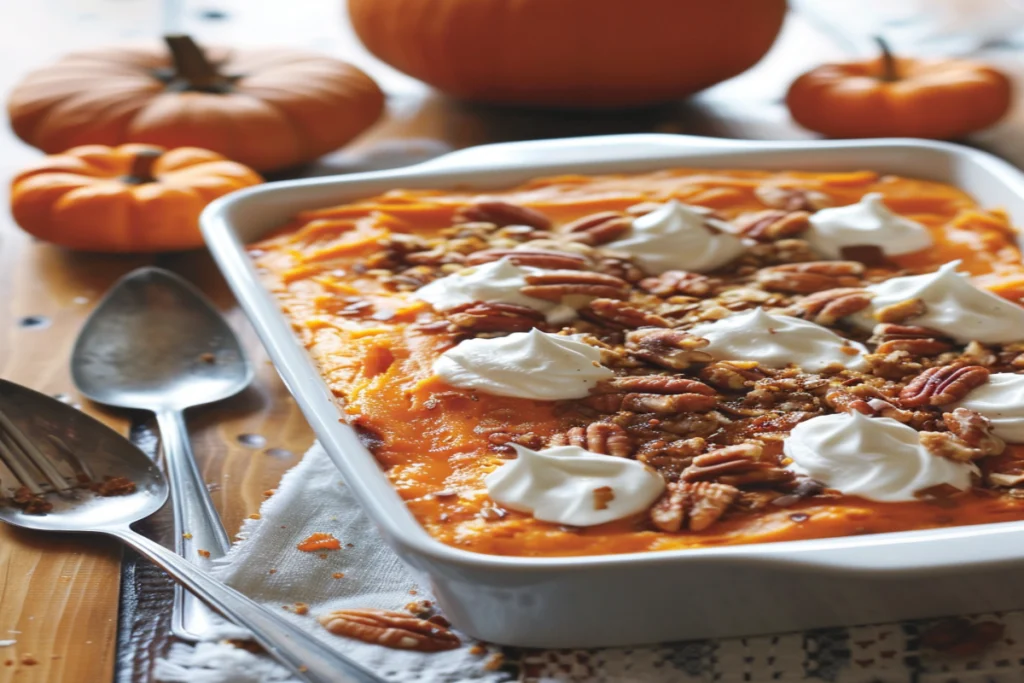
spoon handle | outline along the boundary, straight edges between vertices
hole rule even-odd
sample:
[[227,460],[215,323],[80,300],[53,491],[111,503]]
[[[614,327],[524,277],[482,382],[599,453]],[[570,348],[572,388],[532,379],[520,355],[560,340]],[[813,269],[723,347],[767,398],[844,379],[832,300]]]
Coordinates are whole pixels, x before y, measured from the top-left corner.
[[[209,567],[209,560],[223,556],[230,547],[230,540],[221,522],[193,454],[183,413],[174,409],[156,413],[166,470],[170,486],[175,529],[175,551],[200,567]],[[171,628],[178,637],[188,640],[204,639],[217,620],[201,602],[179,585],[175,587]]]
[[104,529],[104,531],[121,540],[158,566],[226,617],[251,631],[255,639],[267,652],[299,677],[311,683],[382,683],[381,679],[345,656],[332,650],[317,639],[280,616],[219,581],[173,552],[128,528]]

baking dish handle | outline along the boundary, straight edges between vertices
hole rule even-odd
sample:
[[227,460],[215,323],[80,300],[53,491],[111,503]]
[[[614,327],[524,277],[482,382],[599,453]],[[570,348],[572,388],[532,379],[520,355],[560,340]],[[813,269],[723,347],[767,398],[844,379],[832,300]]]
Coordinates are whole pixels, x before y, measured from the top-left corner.
[[683,151],[693,152],[719,150],[726,148],[749,148],[751,144],[762,145],[751,141],[668,134],[630,135],[601,136],[601,145],[594,145],[594,138],[567,138],[490,144],[471,147],[449,153],[415,166],[416,171],[465,170],[476,168],[512,168],[557,160],[560,165],[597,161],[610,162],[677,153]]

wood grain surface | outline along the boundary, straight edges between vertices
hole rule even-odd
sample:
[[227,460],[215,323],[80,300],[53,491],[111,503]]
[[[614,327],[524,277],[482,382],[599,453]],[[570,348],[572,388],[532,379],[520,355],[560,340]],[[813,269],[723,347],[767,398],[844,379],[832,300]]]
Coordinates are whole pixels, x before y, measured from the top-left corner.
[[[685,103],[642,111],[609,113],[538,112],[473,106],[450,101],[371,58],[359,45],[345,21],[342,0],[163,0],[34,0],[0,6],[0,92],[5,93],[28,70],[78,48],[156,40],[164,32],[188,31],[203,42],[248,45],[286,44],[328,52],[355,62],[376,77],[390,96],[388,116],[354,145],[290,176],[351,172],[415,163],[456,148],[485,142],[626,132],[670,132],[745,138],[790,139],[809,136],[791,123],[781,103],[786,84],[807,67],[841,54],[833,41],[792,15],[768,58],[752,70]],[[233,533],[313,440],[308,427],[271,366],[207,254],[197,252],[146,258],[73,254],[29,240],[5,215],[0,215],[0,376],[79,402],[68,376],[68,358],[75,335],[97,300],[120,275],[151,262],[186,276],[212,298],[243,338],[258,371],[254,386],[234,399],[188,414],[196,454],[229,533]],[[172,644],[168,631],[171,588],[167,577],[147,564],[107,542],[25,534],[0,526],[0,641],[17,640],[14,645],[0,647],[0,683],[86,683],[151,681],[153,661]],[[133,437],[149,454],[157,453],[157,439],[144,415],[108,412],[87,403],[83,408]],[[0,172],[5,187],[12,173],[38,155],[4,129],[0,131]],[[976,141],[1013,157],[1020,115]],[[171,532],[167,513],[149,521],[141,530],[167,542]],[[239,436],[260,435],[259,446]]]

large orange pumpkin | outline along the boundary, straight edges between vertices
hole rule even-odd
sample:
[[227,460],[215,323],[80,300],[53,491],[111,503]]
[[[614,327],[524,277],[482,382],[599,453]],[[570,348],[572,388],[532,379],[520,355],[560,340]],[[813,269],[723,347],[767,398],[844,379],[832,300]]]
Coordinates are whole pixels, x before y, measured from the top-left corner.
[[377,120],[383,109],[383,95],[373,80],[352,65],[318,54],[292,49],[209,50],[209,57],[187,36],[166,37],[168,48],[109,48],[71,54],[52,65],[31,73],[9,94],[8,111],[14,132],[28,143],[50,154],[84,144],[116,145],[133,141],[168,147],[195,146],[211,150],[259,170],[279,169],[310,161],[345,144]]
[[352,26],[368,49],[383,61],[454,96],[483,102],[566,107],[627,107],[653,104],[680,98],[741,73],[758,61],[772,45],[785,15],[785,0],[348,0]]
[[210,151],[196,148],[180,148],[167,151],[147,145],[130,144],[113,148],[96,144],[74,148],[62,154],[49,156],[18,174],[12,181],[10,197],[12,214],[19,226],[40,239],[78,250],[110,252],[153,252],[197,248],[203,243],[198,224],[199,214],[208,203],[230,192],[262,182],[260,176],[250,169]]

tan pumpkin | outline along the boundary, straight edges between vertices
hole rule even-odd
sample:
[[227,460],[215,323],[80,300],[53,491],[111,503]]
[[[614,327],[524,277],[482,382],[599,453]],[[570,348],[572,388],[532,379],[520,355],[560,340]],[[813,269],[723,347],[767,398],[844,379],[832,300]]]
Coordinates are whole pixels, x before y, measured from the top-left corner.
[[133,141],[167,147],[198,146],[260,170],[280,169],[307,162],[340,147],[370,126],[382,114],[384,98],[376,83],[362,71],[342,61],[313,53],[290,49],[210,50],[209,57],[187,36],[167,36],[167,48],[107,48],[72,54],[25,77],[9,95],[8,111],[13,131],[24,141],[51,154],[83,144],[117,145]]
[[367,48],[386,63],[451,95],[481,102],[564,107],[634,107],[678,99],[736,75],[755,64],[771,46],[783,22],[786,0],[348,0],[352,25]]
[[258,184],[263,181],[256,172],[209,150],[187,147],[167,151],[150,145],[128,144],[117,147],[91,145],[74,148],[62,154],[49,156],[15,176],[12,182],[10,197],[12,215],[19,226],[40,239],[77,250],[111,252],[155,252],[196,248],[203,244],[197,220],[204,207],[215,199],[238,189]]

